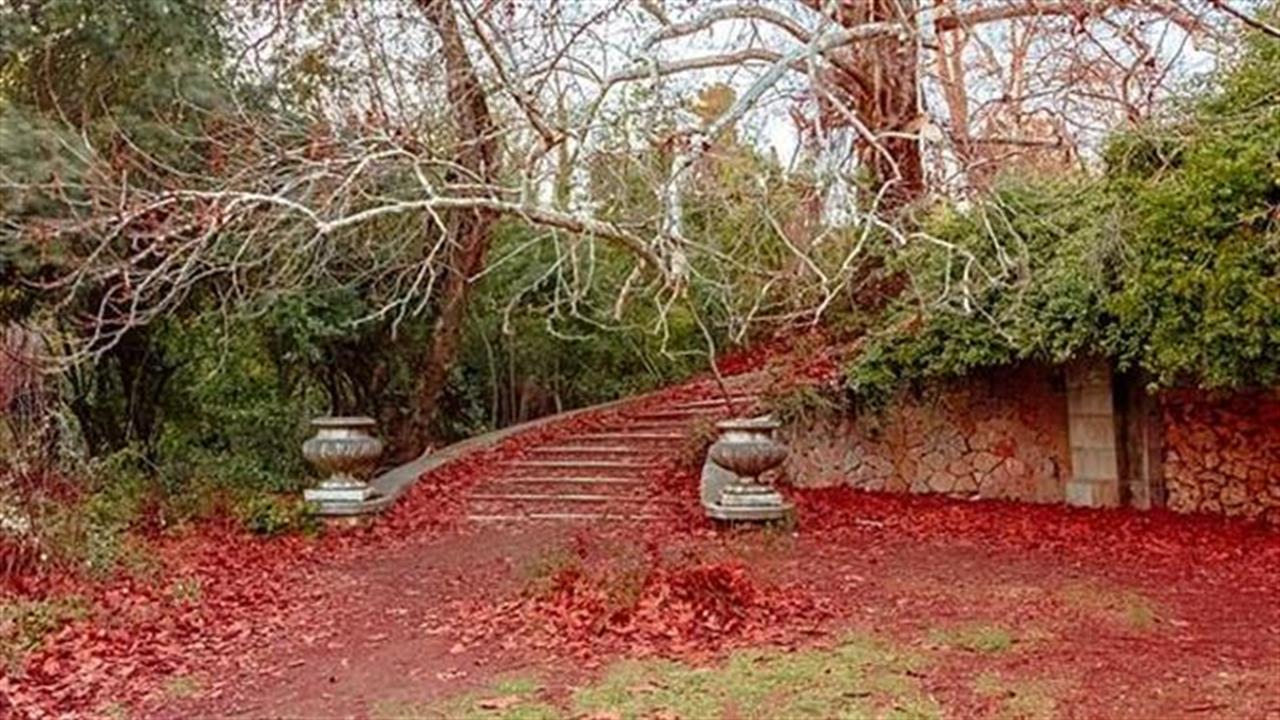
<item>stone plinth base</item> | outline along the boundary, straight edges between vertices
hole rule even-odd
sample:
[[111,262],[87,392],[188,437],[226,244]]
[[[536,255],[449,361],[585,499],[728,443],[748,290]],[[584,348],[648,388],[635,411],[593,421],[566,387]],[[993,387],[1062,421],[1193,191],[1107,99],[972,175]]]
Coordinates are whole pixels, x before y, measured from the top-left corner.
[[392,498],[381,495],[371,485],[328,487],[322,486],[303,490],[304,500],[314,506],[314,514],[322,516],[346,516],[359,515],[379,511],[389,503]]
[[758,522],[781,521],[789,519],[794,514],[794,506],[789,503],[783,502],[778,505],[728,506],[718,503],[704,504],[704,509],[708,517],[716,520],[728,522]]
[[752,486],[755,491],[742,492],[738,476],[708,459],[704,465],[700,490],[701,502],[708,517],[724,522],[762,522],[786,520],[792,516],[794,511],[793,505],[785,501],[775,489],[765,485]]
[[327,502],[339,502],[357,503],[367,501],[376,495],[376,491],[371,486],[365,485],[335,486],[322,486],[304,490],[304,499],[310,502],[322,503]]

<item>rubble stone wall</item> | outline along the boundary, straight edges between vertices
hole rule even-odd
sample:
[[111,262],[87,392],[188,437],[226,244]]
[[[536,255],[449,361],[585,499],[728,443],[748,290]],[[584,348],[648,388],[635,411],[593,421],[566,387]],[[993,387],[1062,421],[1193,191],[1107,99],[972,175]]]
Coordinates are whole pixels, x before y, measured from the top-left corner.
[[905,393],[879,415],[822,417],[801,427],[787,427],[782,436],[793,450],[782,472],[789,481],[804,488],[846,484],[869,490],[932,493],[1041,502],[1061,502],[1070,472],[1066,398],[1060,369],[1026,365],[972,376],[919,394]]
[[1161,414],[1164,436],[1163,470],[1169,508],[1181,512],[1204,512],[1263,519],[1280,524],[1280,391],[1218,395],[1188,392],[1167,393],[1161,399]]

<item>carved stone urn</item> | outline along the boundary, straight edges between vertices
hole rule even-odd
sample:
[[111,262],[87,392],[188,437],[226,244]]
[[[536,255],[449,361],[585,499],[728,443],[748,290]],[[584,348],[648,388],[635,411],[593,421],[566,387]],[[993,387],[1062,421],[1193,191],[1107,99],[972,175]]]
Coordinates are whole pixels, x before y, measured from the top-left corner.
[[787,516],[792,508],[770,484],[760,482],[759,476],[783,463],[789,450],[773,438],[781,423],[768,416],[750,419],[732,419],[716,424],[721,436],[710,448],[708,456],[712,462],[735,476],[737,482],[726,482],[721,486],[718,498],[705,503],[707,514],[716,519],[730,521],[759,521],[778,520]]
[[382,442],[370,434],[377,422],[367,417],[322,417],[311,421],[317,433],[303,444],[303,455],[310,463],[327,476],[318,486],[304,491],[305,500],[322,504],[365,501],[374,496],[375,491],[363,478],[375,465],[383,450]]

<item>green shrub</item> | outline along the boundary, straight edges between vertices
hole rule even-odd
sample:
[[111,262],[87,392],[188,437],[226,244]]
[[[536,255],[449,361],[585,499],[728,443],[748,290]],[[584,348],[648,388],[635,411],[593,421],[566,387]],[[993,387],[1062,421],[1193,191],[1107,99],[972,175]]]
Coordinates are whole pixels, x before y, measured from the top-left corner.
[[89,487],[87,494],[72,502],[45,502],[31,508],[36,519],[33,525],[42,552],[48,559],[80,568],[93,576],[105,576],[123,564],[140,569],[147,564],[145,554],[139,552],[129,532],[140,520],[156,492],[155,484],[145,473],[143,460],[134,447],[91,462],[86,470]]
[[1280,200],[1280,105],[1275,102],[1280,64],[1280,43],[1253,35],[1239,64],[1216,77],[1215,90],[1188,102],[1182,113],[1118,133],[1105,148],[1105,173],[1064,178],[1003,178],[992,197],[966,208],[939,206],[927,217],[922,230],[934,241],[913,243],[892,260],[893,267],[914,282],[846,373],[849,390],[870,404],[882,403],[904,385],[966,375],[979,368],[996,367],[1026,360],[1059,363],[1086,355],[1109,357],[1122,369],[1140,369],[1159,386],[1196,385],[1211,389],[1280,384],[1280,225],[1274,208]]
[[0,667],[6,672],[13,672],[21,662],[24,656],[39,645],[45,636],[55,631],[68,622],[83,618],[88,611],[84,600],[76,595],[47,600],[16,600],[0,602]]
[[763,406],[786,427],[807,425],[822,418],[833,416],[844,411],[847,406],[838,391],[825,385],[817,386],[805,384],[786,387],[776,386],[782,389],[768,391],[763,399]]
[[236,516],[246,529],[258,535],[273,536],[294,532],[313,533],[319,530],[319,523],[308,505],[301,498],[270,495],[252,495],[238,503],[235,510]]

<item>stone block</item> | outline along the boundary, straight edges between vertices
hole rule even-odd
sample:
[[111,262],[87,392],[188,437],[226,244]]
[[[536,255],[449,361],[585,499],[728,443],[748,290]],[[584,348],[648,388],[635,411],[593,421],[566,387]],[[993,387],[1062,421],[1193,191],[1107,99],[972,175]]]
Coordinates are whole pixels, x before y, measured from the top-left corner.
[[920,459],[920,464],[924,467],[926,471],[934,471],[945,467],[946,463],[946,458],[935,449],[924,454]]
[[700,484],[700,499],[703,505],[718,503],[723,489],[727,486],[738,481],[738,475],[722,468],[708,458],[704,463]]
[[973,454],[972,461],[973,468],[981,474],[989,474],[1000,464],[1001,459],[991,453],[983,452]]
[[1116,448],[1075,448],[1072,452],[1072,471],[1073,479],[1088,481],[1097,480],[1118,481],[1119,475],[1119,466]]
[[1096,386],[1104,386],[1109,387],[1111,383],[1111,374],[1109,365],[1103,360],[1089,358],[1072,362],[1067,368],[1065,381],[1068,389]]
[[1068,426],[1068,437],[1073,448],[1114,448],[1116,441],[1116,430],[1114,417],[1110,415],[1095,415],[1073,414],[1069,417]]
[[980,482],[980,488],[983,497],[1008,497],[1015,479],[1006,465],[1002,464]]
[[1026,477],[1028,473],[1028,469],[1026,464],[1018,458],[1009,458],[1004,463],[1007,470],[1010,475],[1015,478],[1021,479]]
[[950,460],[960,456],[967,450],[967,444],[964,438],[960,433],[953,429],[949,429],[945,431],[935,440],[934,445],[936,451],[941,453],[945,459]]
[[1213,434],[1209,429],[1203,428],[1198,428],[1190,433],[1186,441],[1193,448],[1200,450],[1207,450],[1215,447],[1217,442]]
[[1069,388],[1067,392],[1068,407],[1075,413],[1098,415],[1105,414],[1113,414],[1113,400],[1111,390],[1107,385],[1083,385]]
[[342,503],[362,503],[374,497],[375,491],[370,485],[332,486],[327,487],[322,485],[318,487],[303,489],[304,501],[319,504]]
[[848,449],[844,454],[842,460],[842,465],[847,472],[852,472],[862,465],[862,454],[852,449]]
[[1065,485],[1065,498],[1068,505],[1096,508],[1119,507],[1119,485],[1118,480],[1087,480],[1074,478]]
[[906,492],[910,490],[909,485],[905,478],[896,474],[890,474],[884,478],[884,483],[883,490],[891,492]]
[[1224,506],[1228,508],[1232,508],[1245,505],[1249,499],[1249,495],[1244,485],[1238,482],[1230,482],[1223,487],[1219,497]]
[[932,491],[940,493],[948,493],[953,491],[955,484],[955,477],[943,471],[932,473],[927,483]]

